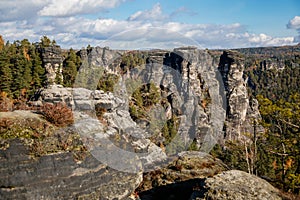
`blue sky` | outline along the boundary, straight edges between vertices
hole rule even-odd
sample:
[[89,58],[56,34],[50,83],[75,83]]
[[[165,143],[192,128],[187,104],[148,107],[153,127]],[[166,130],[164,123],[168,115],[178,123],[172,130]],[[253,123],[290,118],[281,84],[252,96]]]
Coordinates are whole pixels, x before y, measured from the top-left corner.
[[118,49],[167,48],[189,45],[197,46],[201,48],[234,48],[264,46],[292,45],[300,42],[300,1],[296,0],[190,0],[155,0],[26,0],[22,1],[14,0],[0,0],[0,34],[7,40],[12,41],[27,38],[31,41],[38,41],[41,36],[45,35],[56,40],[58,44],[65,48],[77,48],[86,47],[89,43],[93,46],[108,46]]

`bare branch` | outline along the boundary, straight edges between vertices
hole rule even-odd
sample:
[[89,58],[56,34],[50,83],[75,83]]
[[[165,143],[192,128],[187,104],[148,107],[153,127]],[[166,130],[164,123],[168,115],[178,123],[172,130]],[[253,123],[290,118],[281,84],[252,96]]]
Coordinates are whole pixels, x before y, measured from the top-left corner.
[[283,119],[279,119],[280,121],[284,122],[284,123],[299,129],[300,127],[300,126],[294,124],[287,121]]

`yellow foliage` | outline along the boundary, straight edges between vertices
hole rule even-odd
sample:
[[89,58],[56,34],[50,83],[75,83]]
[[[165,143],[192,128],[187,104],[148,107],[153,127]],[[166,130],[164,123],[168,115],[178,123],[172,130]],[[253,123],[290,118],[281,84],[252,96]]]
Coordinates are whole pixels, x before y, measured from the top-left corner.
[[2,50],[4,46],[4,41],[1,35],[0,36],[0,50]]
[[292,165],[294,162],[292,158],[288,158],[286,161],[285,166],[285,170],[286,170],[292,167]]

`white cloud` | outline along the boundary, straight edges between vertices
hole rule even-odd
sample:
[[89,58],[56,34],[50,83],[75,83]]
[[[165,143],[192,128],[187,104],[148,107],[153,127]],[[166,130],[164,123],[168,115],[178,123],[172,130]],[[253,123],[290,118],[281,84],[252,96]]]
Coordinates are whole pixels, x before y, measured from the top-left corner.
[[291,29],[300,29],[300,16],[296,16],[288,22],[287,27]]
[[18,20],[36,20],[40,16],[63,17],[68,16],[72,16],[80,14],[89,14],[102,11],[106,9],[110,9],[115,7],[127,0],[21,0],[23,1],[17,0],[0,0],[0,22]]
[[170,16],[164,15],[162,11],[161,6],[158,2],[157,4],[155,4],[151,10],[139,11],[131,15],[128,19],[130,21],[144,21],[148,20],[161,21],[166,19]]
[[288,22],[287,27],[287,28],[291,29],[295,29],[298,33],[298,36],[295,36],[294,39],[295,42],[299,42],[300,44],[300,16],[296,16]]
[[38,12],[39,15],[44,16],[70,16],[78,14],[88,14],[104,10],[105,9],[117,7],[116,6],[125,0],[71,0],[51,0],[51,2]]
[[190,16],[195,17],[198,13],[191,10],[184,6],[180,7],[176,10],[172,12],[171,13],[168,18],[170,19],[174,19],[178,18],[177,19],[181,17],[182,15],[186,15]]
[[0,22],[18,20],[34,20],[37,16],[37,12],[50,2],[50,0],[25,0],[21,1],[17,0],[1,0],[0,3]]
[[[104,19],[89,19],[82,16],[56,17],[38,17],[34,20],[27,19],[12,21],[0,21],[0,32],[6,40],[20,40],[26,38],[33,42],[39,40],[41,36],[46,35],[55,40],[64,48],[79,48],[87,46],[89,44],[93,46],[108,46],[118,49],[162,48],[171,48],[189,45],[197,46],[201,48],[231,48],[248,47],[289,45],[294,44],[295,41],[293,37],[273,37],[264,33],[258,34],[248,33],[246,26],[236,23],[224,25],[212,24],[190,24],[171,21],[169,17],[163,13],[160,4],[155,4],[152,9],[144,11],[140,11],[130,16],[128,20]],[[53,4],[47,4],[48,7],[43,4],[42,1],[30,0],[34,5],[35,11],[39,8],[44,9],[45,13],[52,9],[50,5],[54,6],[56,1],[50,0]],[[81,9],[71,11],[67,7],[65,12],[61,11],[57,8],[57,12],[52,14],[58,15],[73,14],[81,12],[84,6],[79,6]],[[289,23],[296,29],[298,17]],[[104,4],[99,3],[97,8],[103,8]],[[116,4],[112,3],[105,6],[113,6]],[[117,0],[113,2],[121,2]],[[11,5],[6,6],[11,8]]]

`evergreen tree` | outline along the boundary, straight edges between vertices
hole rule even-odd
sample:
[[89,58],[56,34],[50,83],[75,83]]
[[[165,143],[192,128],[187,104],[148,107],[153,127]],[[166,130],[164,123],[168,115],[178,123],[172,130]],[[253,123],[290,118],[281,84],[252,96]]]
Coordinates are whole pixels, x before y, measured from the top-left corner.
[[64,81],[63,85],[67,87],[72,87],[75,81],[75,80],[77,73],[78,66],[75,64],[78,64],[78,57],[73,49],[70,49],[69,54],[68,52],[68,57],[66,58],[64,62],[63,72]]
[[42,66],[42,62],[40,57],[36,49],[34,48],[32,48],[30,53],[31,57],[32,67],[32,89],[33,91],[42,87],[46,77],[45,76],[45,70]]
[[44,36],[40,39],[40,43],[41,47],[49,47],[52,43],[50,39],[46,36]]
[[3,50],[3,51],[0,52],[0,90],[7,93],[7,94],[11,94],[11,87],[13,79],[11,69],[12,65],[11,65],[7,56],[7,52]]

